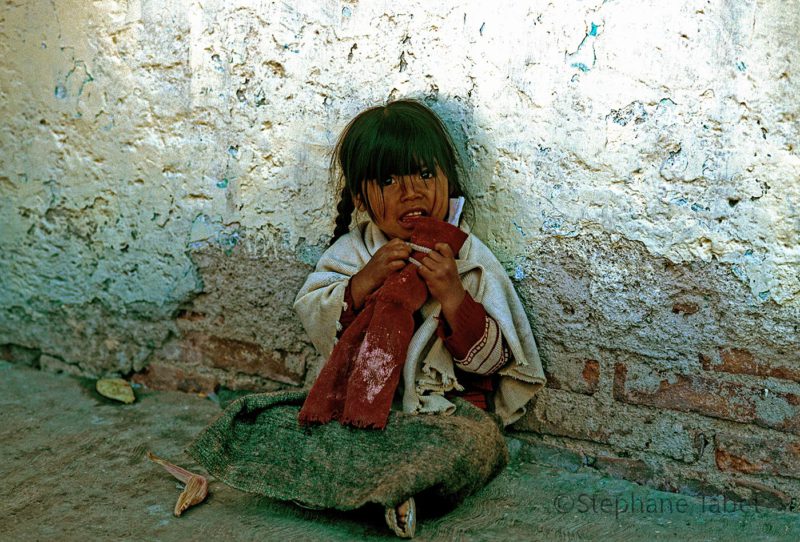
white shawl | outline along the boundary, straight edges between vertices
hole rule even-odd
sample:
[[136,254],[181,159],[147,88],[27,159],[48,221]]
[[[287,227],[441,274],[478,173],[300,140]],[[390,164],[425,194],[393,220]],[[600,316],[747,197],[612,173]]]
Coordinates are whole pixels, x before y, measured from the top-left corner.
[[[525,414],[525,406],[545,382],[537,347],[524,309],[505,271],[493,254],[479,239],[470,234],[459,252],[456,263],[464,288],[497,322],[511,353],[510,362],[498,371],[499,381],[494,400],[495,411],[507,426]],[[318,352],[328,360],[336,341],[340,315],[344,307],[344,293],[350,277],[363,268],[377,250],[387,242],[387,238],[373,222],[364,222],[337,240],[323,255],[297,295],[294,308]],[[441,305],[430,297],[420,310],[424,320],[416,330],[410,342],[403,372],[403,411],[411,413],[451,413],[456,407],[442,395],[447,391],[464,389],[456,380],[452,356],[436,333]]]

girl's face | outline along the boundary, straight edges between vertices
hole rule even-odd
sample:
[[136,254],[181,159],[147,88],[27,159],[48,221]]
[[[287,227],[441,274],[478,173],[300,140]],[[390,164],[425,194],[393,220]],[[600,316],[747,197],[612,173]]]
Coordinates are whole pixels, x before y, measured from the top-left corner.
[[[410,239],[416,217],[430,216],[443,221],[449,209],[447,177],[437,167],[435,173],[428,169],[404,176],[395,176],[379,181],[368,181],[366,189],[369,207],[372,211],[376,225],[389,238]],[[381,198],[381,185],[383,188]]]

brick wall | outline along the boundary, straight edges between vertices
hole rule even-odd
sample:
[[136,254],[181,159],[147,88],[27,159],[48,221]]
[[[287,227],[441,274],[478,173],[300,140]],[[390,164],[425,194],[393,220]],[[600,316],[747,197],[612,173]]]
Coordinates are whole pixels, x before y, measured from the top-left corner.
[[[687,265],[647,261],[636,243],[614,242],[597,237],[589,250],[581,240],[563,240],[540,245],[534,284],[519,284],[519,290],[536,307],[534,322],[549,382],[527,413],[514,427],[519,437],[576,454],[579,462],[600,471],[666,490],[701,495],[723,495],[729,499],[790,510],[800,509],[800,386],[794,312],[780,314],[755,305],[732,283],[728,269],[718,263]],[[595,278],[584,276],[592,252],[611,268],[629,269],[630,283],[622,282],[609,291],[591,286]],[[606,308],[621,302],[636,313],[625,320]],[[782,329],[785,333],[768,333],[767,329]]]

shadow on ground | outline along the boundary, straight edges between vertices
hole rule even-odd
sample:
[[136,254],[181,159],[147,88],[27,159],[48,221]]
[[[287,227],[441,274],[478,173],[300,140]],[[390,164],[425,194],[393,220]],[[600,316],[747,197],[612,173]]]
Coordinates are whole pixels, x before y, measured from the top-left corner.
[[[381,509],[367,508],[347,513],[309,510],[239,492],[211,479],[209,499],[177,519],[171,512],[182,485],[144,457],[145,450],[202,473],[183,450],[193,437],[221,411],[219,405],[207,399],[182,393],[164,392],[139,393],[137,402],[131,405],[116,404],[97,395],[90,382],[0,362],[0,480],[0,540],[233,540],[309,540],[338,541],[395,539],[384,525]],[[661,492],[631,483],[579,470],[554,467],[536,449],[509,438],[513,458],[511,464],[493,482],[445,516],[426,518],[422,510],[416,540],[513,541],[636,540],[800,540],[800,525],[795,514],[768,509],[722,510],[719,502]]]

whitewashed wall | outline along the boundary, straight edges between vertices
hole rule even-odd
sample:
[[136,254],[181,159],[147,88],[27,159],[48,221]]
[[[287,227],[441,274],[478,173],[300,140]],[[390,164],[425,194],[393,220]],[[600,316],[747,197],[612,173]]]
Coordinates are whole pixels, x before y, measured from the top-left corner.
[[[327,173],[328,152],[342,126],[361,109],[397,96],[423,98],[447,121],[465,159],[475,230],[496,252],[516,282],[533,322],[552,381],[526,425],[566,447],[585,440],[603,450],[639,450],[660,472],[670,468],[660,457],[677,457],[680,472],[711,472],[720,461],[691,443],[709,441],[727,423],[752,424],[780,432],[800,425],[797,404],[773,398],[800,393],[797,350],[800,315],[800,178],[797,53],[800,7],[798,0],[569,1],[551,2],[205,1],[25,1],[0,4],[0,284],[0,341],[6,356],[49,368],[96,376],[158,367],[169,378],[261,389],[311,380],[319,364],[290,308],[292,297],[332,233],[336,201]],[[653,407],[663,409],[658,428],[633,441],[620,428],[598,433],[597,413],[615,414],[628,425]],[[658,402],[659,383],[684,382],[693,382],[687,408]],[[739,386],[718,410],[710,409],[700,399],[716,386]],[[752,403],[760,389],[778,390],[768,402]],[[753,418],[737,418],[740,404],[752,405]],[[569,431],[552,418],[582,419]],[[549,412],[560,402],[583,412]],[[778,472],[775,487],[795,482]],[[643,388],[630,391],[632,373]]]

